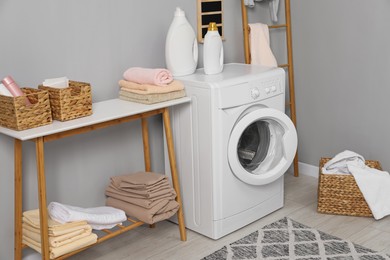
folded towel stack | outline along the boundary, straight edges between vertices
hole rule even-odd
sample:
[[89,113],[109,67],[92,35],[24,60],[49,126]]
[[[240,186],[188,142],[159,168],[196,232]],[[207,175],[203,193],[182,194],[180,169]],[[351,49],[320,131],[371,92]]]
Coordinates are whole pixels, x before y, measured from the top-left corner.
[[[98,242],[97,241],[97,235],[92,232],[92,227],[85,221],[79,221],[62,224],[53,220],[49,216],[48,222],[49,244],[50,259],[53,259],[68,253]],[[23,234],[23,243],[35,250],[41,253],[41,241],[40,228],[39,209],[23,212],[23,222],[22,226]]]
[[48,211],[51,218],[62,224],[70,222],[83,220],[87,222],[94,230],[110,229],[123,222],[127,220],[126,213],[122,210],[111,207],[82,208],[63,204],[56,202],[51,202],[48,207]]
[[146,104],[151,104],[176,99],[185,96],[184,86],[181,81],[174,80],[169,70],[163,69],[152,69],[135,67],[127,70],[123,75],[124,79],[119,81],[120,90],[119,94],[119,98],[123,100],[131,101]]
[[107,196],[106,205],[121,209],[125,211],[127,215],[134,217],[145,223],[152,224],[169,218],[175,214],[179,208],[179,204],[175,201],[176,193],[170,185],[168,180],[165,175],[149,172],[139,172],[132,174],[112,177],[111,182],[107,188],[105,193]]

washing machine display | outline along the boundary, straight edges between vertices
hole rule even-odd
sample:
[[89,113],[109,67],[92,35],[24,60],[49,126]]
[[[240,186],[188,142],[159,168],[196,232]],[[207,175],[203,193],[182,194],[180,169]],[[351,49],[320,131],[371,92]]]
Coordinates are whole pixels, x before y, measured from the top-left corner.
[[295,127],[289,118],[284,113],[271,108],[259,108],[246,114],[238,120],[233,129],[230,137],[228,150],[229,164],[233,172],[240,180],[253,185],[262,185],[267,184],[282,176],[290,165],[295,155],[295,149],[289,149],[289,147],[295,147],[297,143],[297,137]]

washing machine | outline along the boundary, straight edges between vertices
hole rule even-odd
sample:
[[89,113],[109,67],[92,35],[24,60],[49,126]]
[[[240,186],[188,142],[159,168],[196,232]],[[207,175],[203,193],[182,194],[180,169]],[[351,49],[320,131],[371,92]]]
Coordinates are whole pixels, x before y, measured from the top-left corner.
[[[187,228],[213,239],[218,239],[282,207],[284,202],[284,187],[283,176],[293,161],[297,147],[297,134],[293,123],[285,113],[285,73],[283,69],[243,64],[225,64],[223,72],[215,75],[205,75],[203,69],[197,70],[194,74],[176,78],[184,83],[187,96],[191,97],[191,102],[171,108],[171,119],[177,166],[181,190],[185,223]],[[166,172],[169,173],[169,163],[165,163]]]

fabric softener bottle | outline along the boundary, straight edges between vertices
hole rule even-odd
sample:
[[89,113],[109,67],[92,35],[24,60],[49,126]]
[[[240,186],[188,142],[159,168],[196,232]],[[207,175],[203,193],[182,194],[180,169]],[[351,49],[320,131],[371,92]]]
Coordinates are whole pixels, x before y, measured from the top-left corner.
[[215,22],[211,22],[209,25],[208,30],[204,38],[203,60],[204,64],[204,70],[205,74],[215,74],[220,73],[223,69],[224,56],[222,40],[219,34],[218,29]]
[[174,17],[167,34],[166,41],[165,52],[167,69],[171,72],[173,76],[182,76],[192,74],[196,70],[198,59],[198,47],[197,42],[194,31],[185,16],[185,12],[177,6]]

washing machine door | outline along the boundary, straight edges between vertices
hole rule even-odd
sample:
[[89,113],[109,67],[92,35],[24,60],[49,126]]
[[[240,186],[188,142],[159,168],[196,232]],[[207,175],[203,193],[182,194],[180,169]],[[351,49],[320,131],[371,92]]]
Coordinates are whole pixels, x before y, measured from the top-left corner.
[[270,108],[260,108],[250,112],[239,119],[232,130],[229,141],[228,148],[228,158],[231,169],[237,178],[246,183],[253,185],[263,185],[274,181],[283,175],[291,164],[294,158],[297,147],[297,134],[294,125],[288,116],[278,110]]

